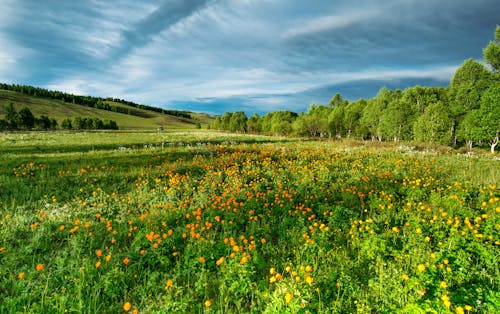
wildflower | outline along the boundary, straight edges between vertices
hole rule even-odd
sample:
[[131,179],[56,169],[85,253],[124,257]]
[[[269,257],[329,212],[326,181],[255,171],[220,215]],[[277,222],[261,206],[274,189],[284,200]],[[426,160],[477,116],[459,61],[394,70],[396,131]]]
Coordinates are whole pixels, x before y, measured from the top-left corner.
[[23,278],[24,280],[25,275],[24,271],[23,273],[22,271],[20,274],[19,272],[18,279],[22,280]]
[[451,303],[449,297],[447,295],[443,295],[441,298],[441,301],[442,299],[444,305],[448,308],[450,307]]
[[205,258],[204,257],[200,257],[199,260],[200,263],[205,263]]
[[39,264],[36,265],[36,270],[38,271],[42,271],[44,269],[44,265],[39,263]]
[[417,267],[417,268],[420,272],[424,272],[426,268],[425,265],[421,264],[420,263]]
[[173,284],[173,280],[172,279],[168,279],[165,285],[165,290],[169,289]]
[[404,281],[409,280],[409,276],[405,274],[402,275],[402,280],[406,280]]
[[314,280],[313,279],[310,275],[306,274],[305,279],[306,282],[310,285],[312,284]]
[[204,306],[208,308],[208,306],[209,308],[212,304],[211,300],[207,300],[204,302]]
[[111,254],[108,254],[105,258],[106,262],[108,262],[111,258]]
[[130,302],[125,302],[123,305],[123,311],[127,312],[131,309],[132,305]]
[[128,265],[130,261],[128,257],[127,257],[123,259],[123,264]]
[[225,257],[224,256],[222,257],[216,261],[216,265],[219,266],[225,261]]
[[397,233],[401,230],[397,227],[393,227],[392,230],[393,232]]
[[60,231],[63,231],[65,228],[64,224],[63,226],[62,224],[59,228]]
[[285,301],[288,303],[292,301],[293,297],[294,296],[290,293],[286,293],[285,297]]
[[468,305],[465,305],[464,308],[465,310],[470,311],[472,310],[472,307]]
[[243,256],[240,261],[240,265],[242,265],[246,263],[247,261],[247,257],[245,256]]
[[458,314],[464,314],[464,309],[461,307],[456,307],[455,309],[455,313]]
[[102,249],[101,251],[100,249],[96,251],[96,255],[97,257],[101,257],[102,255]]
[[312,272],[312,268],[309,264],[308,267],[307,265],[305,269],[306,271],[307,272]]
[[95,267],[98,268],[101,266],[101,261],[97,261],[95,264]]
[[442,281],[440,283],[440,287],[444,289],[446,289],[448,287],[446,282]]
[[271,270],[269,271],[271,275],[275,274],[276,272],[274,267],[269,269]]

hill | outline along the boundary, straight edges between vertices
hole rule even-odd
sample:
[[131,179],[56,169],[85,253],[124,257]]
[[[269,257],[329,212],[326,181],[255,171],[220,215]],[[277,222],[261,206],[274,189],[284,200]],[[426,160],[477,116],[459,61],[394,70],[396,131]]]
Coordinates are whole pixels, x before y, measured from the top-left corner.
[[[120,129],[154,129],[162,126],[166,129],[195,129],[198,122],[202,127],[211,123],[213,118],[207,114],[184,111],[167,110],[159,108],[141,105],[118,99],[107,98],[107,99],[70,95],[75,98],[63,97],[69,95],[59,92],[53,92],[35,88],[27,87],[39,91],[51,92],[53,94],[40,96],[40,93],[30,93],[12,90],[0,89],[0,119],[4,117],[6,105],[11,102],[17,111],[25,107],[29,108],[32,113],[36,116],[43,115],[56,119],[59,124],[66,118],[83,117],[96,117],[103,120],[115,120]],[[55,99],[54,95],[62,95],[61,99],[69,99],[72,101],[67,101],[59,99]],[[81,99],[90,100],[90,102],[78,101]]]

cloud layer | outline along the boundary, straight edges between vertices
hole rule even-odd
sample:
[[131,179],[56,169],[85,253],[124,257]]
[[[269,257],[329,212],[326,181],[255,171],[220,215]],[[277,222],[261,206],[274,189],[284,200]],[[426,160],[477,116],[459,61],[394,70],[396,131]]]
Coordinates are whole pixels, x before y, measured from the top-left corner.
[[351,99],[373,96],[380,87],[404,88],[410,85],[446,85],[455,69],[468,57],[481,58],[481,52],[493,35],[500,11],[496,0],[392,0],[383,2],[370,0],[349,1],[253,0],[186,0],[102,1],[92,0],[72,1],[0,0],[0,82],[29,84],[81,94],[117,97],[151,105],[216,113],[241,109],[262,113],[278,109],[305,110],[311,102],[326,103],[336,91]]

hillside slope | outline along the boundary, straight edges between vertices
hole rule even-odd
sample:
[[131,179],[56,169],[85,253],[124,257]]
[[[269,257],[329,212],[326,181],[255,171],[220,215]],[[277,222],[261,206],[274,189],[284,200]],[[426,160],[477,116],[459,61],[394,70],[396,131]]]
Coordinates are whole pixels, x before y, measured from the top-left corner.
[[64,119],[78,117],[96,117],[103,120],[107,119],[116,121],[120,129],[154,129],[162,125],[166,129],[185,129],[196,128],[196,123],[200,123],[203,126],[209,124],[213,120],[208,114],[190,113],[191,118],[180,117],[162,113],[140,108],[135,108],[126,104],[109,101],[105,102],[111,106],[126,108],[134,112],[134,115],[127,114],[90,107],[48,98],[29,95],[14,91],[0,90],[0,119],[5,115],[5,108],[8,103],[12,102],[16,110],[20,110],[24,107],[28,107],[35,116],[45,115],[55,119],[60,123]]

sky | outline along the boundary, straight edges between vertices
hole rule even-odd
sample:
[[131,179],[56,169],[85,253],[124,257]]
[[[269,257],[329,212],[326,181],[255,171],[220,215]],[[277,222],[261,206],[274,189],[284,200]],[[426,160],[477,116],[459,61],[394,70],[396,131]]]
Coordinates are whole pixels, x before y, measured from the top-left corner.
[[219,114],[229,111],[244,110],[248,115],[279,110],[306,111],[311,103],[327,104],[336,92],[350,100],[373,97],[382,86],[392,89],[417,85],[428,86],[446,86],[456,69],[468,58],[482,60],[482,50],[493,38],[496,25],[500,23],[500,6],[497,0],[200,0],[73,0],[0,0],[0,82],[36,86],[75,94],[119,98],[154,106]]

